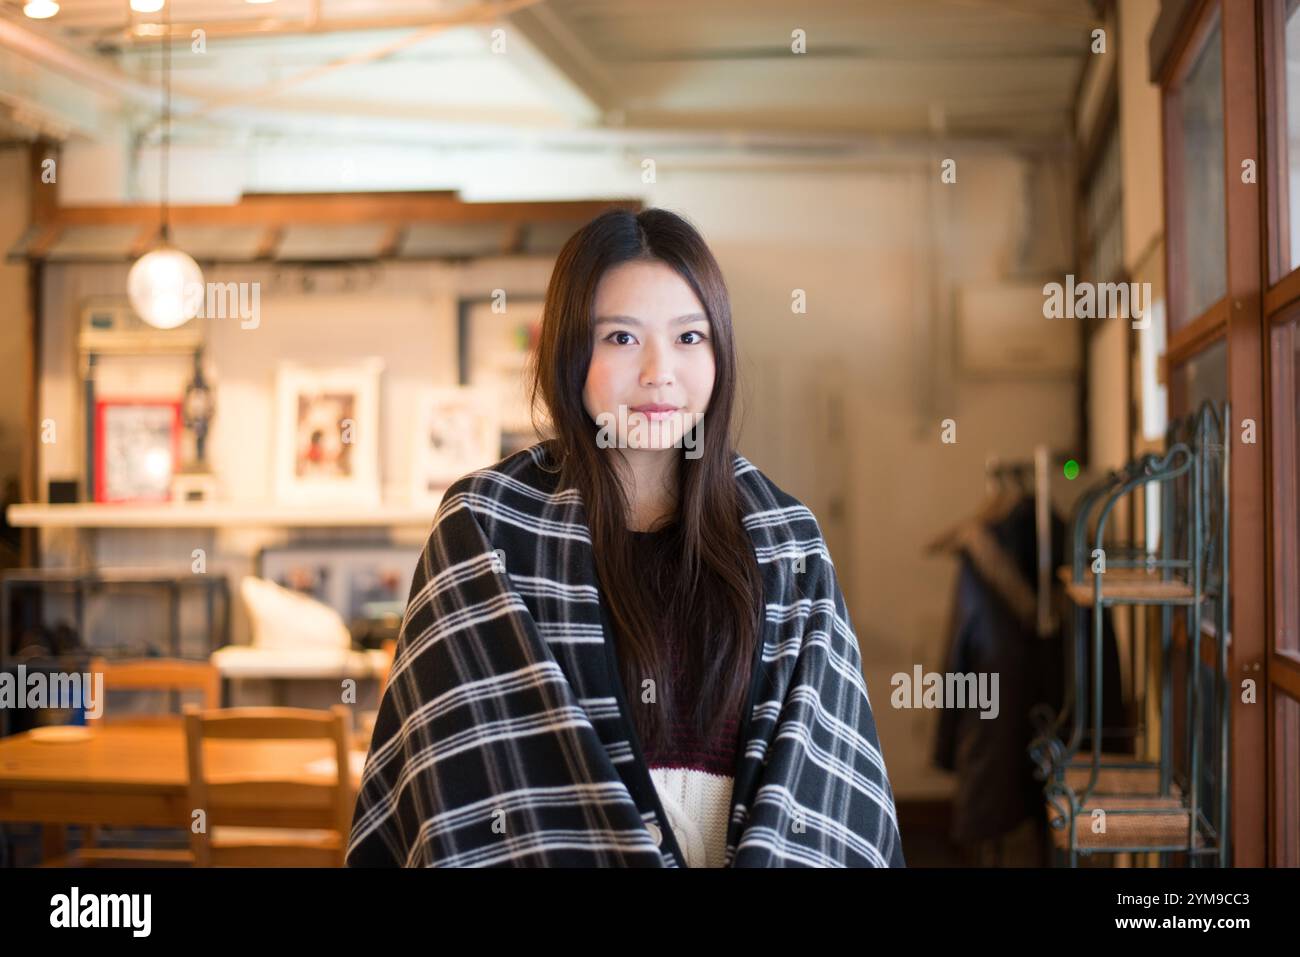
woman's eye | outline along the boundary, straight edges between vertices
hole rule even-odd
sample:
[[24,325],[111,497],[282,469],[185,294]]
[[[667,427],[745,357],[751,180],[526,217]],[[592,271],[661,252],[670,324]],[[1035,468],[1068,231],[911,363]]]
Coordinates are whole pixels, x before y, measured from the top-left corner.
[[[626,345],[636,340],[632,334],[625,331],[617,331],[606,336],[604,341],[619,345]],[[684,338],[692,336],[697,338],[689,340],[684,344],[697,344],[705,340],[706,337],[701,333],[697,331],[689,331],[682,334]],[[627,340],[619,339],[624,336],[628,337]]]

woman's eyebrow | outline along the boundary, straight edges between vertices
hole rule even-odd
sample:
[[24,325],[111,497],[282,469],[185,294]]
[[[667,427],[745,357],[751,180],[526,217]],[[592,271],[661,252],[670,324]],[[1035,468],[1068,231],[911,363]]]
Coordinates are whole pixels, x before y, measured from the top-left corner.
[[[593,325],[620,323],[639,327],[643,325],[642,321],[634,317],[618,314],[614,315],[598,317]],[[707,320],[706,314],[697,312],[679,316],[671,320],[672,325]]]

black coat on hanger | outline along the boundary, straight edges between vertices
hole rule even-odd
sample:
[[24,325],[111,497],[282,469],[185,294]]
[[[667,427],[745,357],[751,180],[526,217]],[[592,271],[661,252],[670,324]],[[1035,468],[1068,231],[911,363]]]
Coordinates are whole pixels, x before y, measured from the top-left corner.
[[[983,719],[978,709],[945,709],[940,712],[934,748],[935,765],[957,774],[950,835],[957,844],[968,844],[1000,837],[1028,818],[1044,818],[1043,784],[1034,777],[1028,749],[1034,733],[1028,714],[1041,701],[1057,711],[1062,704],[1066,643],[1062,628],[1046,638],[1038,637],[1034,620],[1007,590],[1008,575],[1016,577],[1032,592],[1036,587],[1037,551],[1033,495],[1022,498],[1004,517],[984,527],[993,548],[963,549],[953,608],[945,670],[956,673],[999,673],[999,716]],[[1103,630],[1103,728],[1126,727],[1117,644],[1108,613]],[[1053,513],[1051,526],[1053,571],[1063,562],[1064,523]],[[1118,751],[1128,746],[1125,738],[1103,739],[1103,750]],[[1089,641],[1088,666],[1091,675],[1092,655]]]

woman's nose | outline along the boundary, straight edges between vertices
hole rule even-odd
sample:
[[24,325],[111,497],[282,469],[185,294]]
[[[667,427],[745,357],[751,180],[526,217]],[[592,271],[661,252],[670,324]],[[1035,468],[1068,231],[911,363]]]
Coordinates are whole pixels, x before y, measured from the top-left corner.
[[654,387],[672,384],[672,374],[667,354],[657,346],[651,345],[645,350],[642,374],[642,379],[644,387]]

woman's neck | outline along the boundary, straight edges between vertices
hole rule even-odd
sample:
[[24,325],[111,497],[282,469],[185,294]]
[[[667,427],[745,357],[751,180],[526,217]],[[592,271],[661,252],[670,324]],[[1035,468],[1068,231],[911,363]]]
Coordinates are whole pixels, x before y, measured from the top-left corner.
[[647,531],[676,514],[678,489],[678,451],[674,449],[660,450],[627,449],[622,451],[627,465],[626,471],[627,495],[630,509],[629,528],[634,531]]

